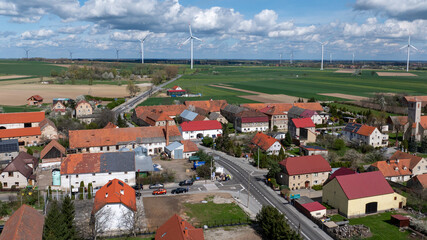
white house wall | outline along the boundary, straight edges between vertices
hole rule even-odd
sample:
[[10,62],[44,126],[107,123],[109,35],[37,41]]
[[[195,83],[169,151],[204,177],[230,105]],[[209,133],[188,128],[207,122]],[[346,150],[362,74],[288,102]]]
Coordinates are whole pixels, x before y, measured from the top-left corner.
[[213,130],[209,130],[193,131],[184,131],[182,132],[182,136],[184,140],[192,140],[197,139],[197,135],[202,134],[203,136],[216,137],[219,135],[222,135],[222,129],[217,129]]
[[95,214],[95,221],[96,221],[95,225],[97,233],[101,235],[110,235],[107,233],[112,233],[120,231],[127,231],[131,230],[133,225],[134,219],[134,212],[122,204],[116,203],[114,204],[108,204],[103,207],[97,212]]
[[[10,189],[15,183],[19,183],[18,184],[17,188],[23,188],[27,186],[27,178],[19,172],[17,171],[12,173],[14,175],[9,177],[9,172],[2,172],[1,174],[1,178],[0,182],[2,183],[4,189],[5,188]],[[7,183],[7,187],[4,186],[4,183]]]
[[107,173],[95,173],[83,174],[61,175],[61,187],[64,191],[65,189],[69,190],[71,184],[75,188],[80,187],[80,183],[82,180],[87,188],[88,183],[92,183],[93,187],[101,187],[108,183],[108,181],[112,180],[116,178],[126,183],[131,186],[135,185],[135,171],[130,171],[128,172],[112,172],[111,174]]

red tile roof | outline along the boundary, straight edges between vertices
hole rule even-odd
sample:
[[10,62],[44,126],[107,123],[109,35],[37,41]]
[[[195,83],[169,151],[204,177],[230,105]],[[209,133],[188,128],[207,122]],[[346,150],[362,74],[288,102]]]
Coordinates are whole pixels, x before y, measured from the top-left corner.
[[47,126],[52,126],[55,130],[56,128],[55,124],[50,120],[51,119],[46,118],[40,122],[39,125],[40,129],[42,130]]
[[203,229],[198,229],[194,228],[191,224],[184,220],[176,214],[175,214],[167,220],[164,224],[157,229],[155,237],[155,240],[204,240]]
[[427,188],[427,173],[424,174],[415,176],[414,179],[418,180],[420,184],[421,184],[424,189]]
[[380,171],[375,171],[373,172],[367,172],[358,174],[354,174],[339,176],[336,177],[336,179],[346,195],[349,200],[382,195],[386,194],[395,193]]
[[184,146],[184,152],[197,152],[198,150],[197,144],[193,142],[190,140],[182,140],[181,142]]
[[427,128],[427,116],[421,116],[420,123],[420,124],[423,128],[425,131]]
[[316,111],[310,110],[309,109],[305,110],[305,111],[301,113],[299,117],[304,118],[310,118],[314,115],[318,115]]
[[184,103],[187,107],[189,106],[193,106],[207,111],[208,112],[218,112],[228,104],[226,100],[207,100],[205,101],[185,101]]
[[100,158],[103,153],[81,153],[79,154],[71,154],[66,157],[61,164],[61,174],[73,174],[92,173],[96,173],[100,172]]
[[324,172],[330,172],[331,168],[328,162],[320,155],[310,155],[312,156],[291,157],[287,158],[279,163],[280,164],[285,167],[286,171],[290,176],[295,175]]
[[265,114],[261,112],[249,110],[250,111],[243,111],[236,114],[236,118],[237,117],[241,118],[241,122],[244,123],[264,122],[268,122],[268,116]]
[[[126,142],[137,141],[137,139],[156,138],[165,138],[165,126],[150,126],[148,127],[122,128],[106,129],[80,130],[73,130],[69,131],[69,143],[71,149],[80,148],[92,147],[107,146],[119,145]],[[169,137],[176,136],[181,136],[177,126],[173,125],[174,126],[168,126]]]
[[372,164],[375,167],[386,177],[403,176],[412,175],[412,174],[409,168],[410,163],[410,159],[401,159],[399,160],[390,160],[388,161],[389,163],[386,161],[379,161]]
[[180,104],[178,105],[165,105],[145,106],[140,106],[135,108],[135,113],[137,117],[142,119],[145,117],[142,115],[146,115],[151,112],[155,112],[159,113],[163,112],[167,114],[169,116],[175,116],[180,114],[187,108],[184,104]]
[[65,147],[64,147],[55,140],[53,140],[47,145],[46,145],[40,153],[40,158],[43,159],[46,154],[53,148],[55,148],[60,151],[63,154],[64,158],[66,154],[66,150]]
[[304,208],[310,212],[312,212],[322,210],[326,210],[326,207],[321,204],[318,202],[309,202],[311,203],[307,203],[300,205]]
[[124,205],[133,211],[137,211],[136,205],[135,190],[127,184],[122,181],[117,179],[111,180],[97,191],[95,196],[93,208],[92,213],[96,213],[98,211],[103,207],[108,204],[115,204],[119,203]]
[[42,101],[43,99],[44,98],[39,95],[34,95],[32,96],[26,100],[30,100],[32,98],[37,101]]
[[105,129],[118,128],[118,126],[111,122],[107,122],[109,123],[103,128]]
[[267,151],[274,143],[278,142],[278,140],[261,132],[259,132],[252,138],[251,143],[259,147],[265,151]]
[[419,101],[422,102],[427,102],[427,96],[405,96],[406,101],[409,102]]
[[221,123],[215,120],[208,120],[206,121],[197,121],[185,122],[181,123],[180,128],[181,126],[182,131],[194,131],[211,130],[222,129],[222,127]]
[[422,159],[422,157],[420,157],[413,155],[409,153],[402,152],[398,150],[390,157],[390,160],[403,159],[410,159],[409,169],[412,170]]
[[246,104],[242,104],[239,106],[255,110],[258,110],[267,114],[274,115],[283,114],[284,112],[288,112],[293,106],[292,104],[288,103],[250,103]]
[[369,136],[375,131],[376,127],[366,125],[362,125],[358,131],[357,130],[357,134],[365,136]]
[[4,124],[23,123],[30,123],[41,122],[44,118],[45,120],[45,113],[43,112],[23,112],[19,113],[1,113],[0,116],[0,124]]
[[30,127],[32,128],[27,128],[9,129],[0,129],[0,139],[3,138],[11,138],[29,136],[37,136],[41,135],[41,132],[40,127]]
[[315,127],[315,125],[311,119],[312,118],[293,118],[291,120],[297,129],[298,128],[306,128]]
[[294,103],[293,105],[300,108],[307,109],[315,111],[323,111],[323,108],[320,103],[316,102],[310,102],[306,103]]
[[44,221],[44,216],[33,208],[25,204],[23,204],[19,209],[15,211],[7,221],[4,226],[3,230],[0,236],[0,240],[24,240],[28,239],[35,240],[42,240]]
[[332,180],[333,179],[338,176],[353,174],[355,174],[357,173],[353,170],[348,168],[342,167],[341,167],[332,174],[330,175],[328,179]]

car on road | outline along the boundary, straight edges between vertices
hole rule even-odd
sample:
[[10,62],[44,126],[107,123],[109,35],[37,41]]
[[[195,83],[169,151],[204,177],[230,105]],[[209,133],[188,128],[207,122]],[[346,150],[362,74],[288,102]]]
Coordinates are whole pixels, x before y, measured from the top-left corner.
[[188,191],[186,188],[177,188],[175,189],[174,189],[170,192],[173,194],[177,194],[189,192]]
[[190,180],[186,180],[179,182],[179,186],[189,186],[193,185],[194,181],[191,179]]
[[131,187],[136,191],[141,190],[143,190],[143,185],[142,184],[138,184]]
[[167,193],[167,190],[163,188],[158,188],[160,189],[154,190],[152,194],[155,195],[162,195]]
[[141,193],[136,191],[135,194],[136,197],[139,197],[143,195]]
[[149,185],[149,189],[164,188],[164,185],[160,183],[155,183],[157,184],[151,184]]

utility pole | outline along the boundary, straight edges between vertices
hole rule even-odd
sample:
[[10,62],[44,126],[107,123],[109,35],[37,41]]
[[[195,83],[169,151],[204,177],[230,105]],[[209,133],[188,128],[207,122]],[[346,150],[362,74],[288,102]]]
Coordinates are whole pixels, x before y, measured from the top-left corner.
[[258,166],[257,166],[259,170],[259,146],[258,148],[257,156],[258,158]]

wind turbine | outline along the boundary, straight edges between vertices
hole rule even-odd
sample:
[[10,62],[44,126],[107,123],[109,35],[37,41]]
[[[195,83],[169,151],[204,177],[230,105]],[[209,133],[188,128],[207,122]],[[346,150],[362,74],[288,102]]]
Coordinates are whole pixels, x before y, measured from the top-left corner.
[[116,48],[116,59],[117,63],[119,59],[119,52],[120,50]]
[[191,69],[193,69],[193,39],[199,40],[200,41],[204,41],[200,39],[194,36],[193,36],[191,28],[191,24],[189,24],[189,31],[190,35],[180,46],[180,48],[183,44],[184,45],[190,41],[191,47]]
[[332,53],[330,53],[330,63],[332,63]]
[[408,44],[400,48],[401,49],[407,48],[407,72],[409,71],[409,67],[410,55],[410,48],[412,48],[418,51],[417,47],[416,49],[412,44],[411,46],[410,40],[410,36],[409,34],[408,40]]
[[322,51],[321,62],[321,66],[320,70],[323,70],[323,66],[324,52],[324,46],[327,45],[327,42],[323,42],[323,43],[319,41],[316,41],[321,44]]
[[280,63],[279,63],[281,66],[282,62],[282,53],[278,54],[280,55]]
[[291,66],[293,64],[293,60],[294,54],[292,49],[290,56],[290,62]]
[[29,55],[29,53],[30,49],[24,49],[26,53],[26,57],[28,61]]
[[354,65],[355,53],[353,51],[352,56],[352,65]]
[[73,58],[72,55],[73,53],[69,50],[68,49],[70,58],[71,62]]
[[141,62],[143,65],[144,61],[144,42],[150,34],[147,34],[143,39],[139,39],[139,40],[141,44]]

